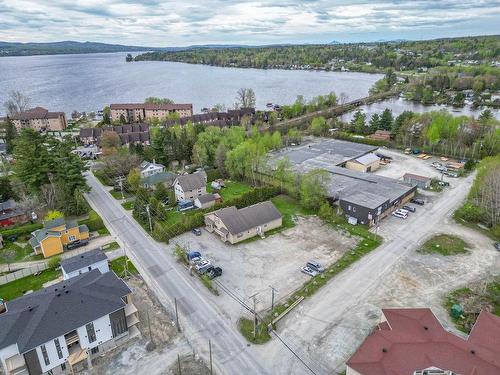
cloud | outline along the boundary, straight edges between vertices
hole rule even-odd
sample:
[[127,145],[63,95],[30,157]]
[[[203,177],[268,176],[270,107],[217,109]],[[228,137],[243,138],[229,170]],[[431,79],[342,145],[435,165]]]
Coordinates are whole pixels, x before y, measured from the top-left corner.
[[303,0],[299,1],[281,0],[249,0],[245,1],[227,0],[198,0],[194,3],[178,0],[141,0],[0,0],[0,40],[11,41],[26,41],[86,40],[115,43],[155,46],[169,46],[208,43],[235,43],[256,44],[302,42],[327,42],[333,39],[346,41],[363,40],[434,37],[468,34],[500,34],[500,1],[472,0],[453,1],[449,0],[372,0]]

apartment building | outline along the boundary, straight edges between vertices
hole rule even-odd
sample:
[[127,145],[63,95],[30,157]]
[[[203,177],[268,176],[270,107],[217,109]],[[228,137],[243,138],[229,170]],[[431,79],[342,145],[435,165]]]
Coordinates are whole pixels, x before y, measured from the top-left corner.
[[18,131],[24,128],[31,128],[38,131],[61,131],[67,128],[66,118],[64,112],[50,112],[46,109],[42,107],[37,107],[18,113],[9,117]]
[[132,302],[131,291],[124,281],[111,272],[102,273],[98,268],[32,293],[23,296],[6,303],[6,311],[0,314],[0,361],[6,375],[70,374],[83,367],[91,365],[92,357],[117,346],[128,338],[140,334],[137,327],[139,322],[137,310]]
[[112,121],[119,121],[122,115],[127,123],[134,123],[154,119],[164,119],[170,115],[176,113],[178,114],[180,118],[189,117],[193,115],[193,108],[192,104],[161,104],[139,103],[130,103],[126,104],[111,104],[110,107]]

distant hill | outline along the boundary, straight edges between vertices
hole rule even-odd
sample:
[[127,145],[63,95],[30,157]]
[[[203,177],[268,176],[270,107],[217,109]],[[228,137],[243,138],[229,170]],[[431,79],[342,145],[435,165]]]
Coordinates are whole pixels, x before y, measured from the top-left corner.
[[30,43],[4,42],[0,41],[0,56],[17,56],[40,55],[67,54],[103,53],[116,52],[128,52],[151,51],[175,51],[185,49],[176,47],[166,48],[160,48],[140,46],[132,46],[91,42],[84,42],[68,41],[41,43]]

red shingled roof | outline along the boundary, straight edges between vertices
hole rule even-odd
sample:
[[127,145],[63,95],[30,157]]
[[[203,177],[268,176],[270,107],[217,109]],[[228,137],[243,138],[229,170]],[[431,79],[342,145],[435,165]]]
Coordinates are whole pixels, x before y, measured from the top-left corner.
[[472,331],[467,339],[463,339],[445,330],[430,309],[426,308],[416,309],[383,309],[383,313],[387,321],[380,324],[377,331],[367,337],[356,353],[346,362],[348,366],[362,375],[388,375],[411,374],[415,371],[433,367],[453,371],[458,374],[467,375],[479,374],[484,375],[500,375],[500,317],[484,311],[480,314]]

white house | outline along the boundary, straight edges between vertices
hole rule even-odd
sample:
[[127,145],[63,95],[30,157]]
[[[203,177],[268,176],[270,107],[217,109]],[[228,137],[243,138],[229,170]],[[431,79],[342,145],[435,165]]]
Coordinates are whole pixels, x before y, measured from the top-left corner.
[[207,177],[206,172],[202,170],[192,174],[188,174],[179,176],[175,179],[174,184],[174,190],[177,201],[189,200],[193,200],[198,197],[207,193],[206,188],[207,181]]
[[161,173],[165,171],[165,167],[163,165],[155,163],[155,161],[151,163],[147,161],[143,161],[140,165],[139,167],[140,171],[140,176],[141,178],[145,178],[151,176]]
[[99,269],[101,273],[105,273],[109,271],[108,261],[107,257],[101,249],[95,249],[64,260],[63,259],[60,263],[63,275],[63,279],[66,280],[79,275],[83,273],[88,272],[94,269]]
[[139,334],[137,327],[138,319],[137,310],[132,302],[131,291],[125,283],[112,272],[101,273],[97,268],[88,272],[27,295],[15,299],[6,303],[6,312],[0,314],[0,361],[6,375],[69,374],[86,363],[90,364],[93,356],[115,346],[128,336]]

